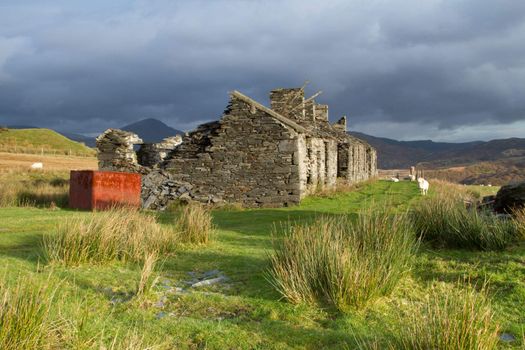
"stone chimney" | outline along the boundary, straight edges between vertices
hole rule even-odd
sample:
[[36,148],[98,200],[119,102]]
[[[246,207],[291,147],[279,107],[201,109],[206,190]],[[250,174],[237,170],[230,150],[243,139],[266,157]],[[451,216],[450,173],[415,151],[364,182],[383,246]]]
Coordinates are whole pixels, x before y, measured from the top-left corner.
[[292,120],[301,121],[305,119],[304,88],[290,88],[288,89],[275,89],[270,92],[271,109],[285,117],[292,119]]
[[312,100],[307,100],[309,101],[305,101],[305,120],[312,122],[315,120],[315,102]]
[[347,118],[348,117],[344,116],[337,121],[337,122],[332,125],[334,129],[341,131],[346,133],[347,129]]
[[316,104],[315,107],[315,120],[317,121],[321,121],[328,122],[328,105],[318,104]]

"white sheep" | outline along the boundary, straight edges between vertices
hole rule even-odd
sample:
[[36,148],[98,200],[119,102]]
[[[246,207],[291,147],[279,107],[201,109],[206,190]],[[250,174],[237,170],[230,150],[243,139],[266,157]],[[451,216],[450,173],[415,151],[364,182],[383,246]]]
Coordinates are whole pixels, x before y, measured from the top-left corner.
[[391,180],[393,182],[397,182],[395,183],[399,182],[399,179],[395,177],[392,177]]
[[425,178],[419,177],[418,180],[418,186],[421,191],[422,196],[423,195],[427,195],[429,187],[429,182],[424,179]]
[[30,167],[32,169],[43,169],[43,163],[41,162],[35,162],[37,163],[33,163]]

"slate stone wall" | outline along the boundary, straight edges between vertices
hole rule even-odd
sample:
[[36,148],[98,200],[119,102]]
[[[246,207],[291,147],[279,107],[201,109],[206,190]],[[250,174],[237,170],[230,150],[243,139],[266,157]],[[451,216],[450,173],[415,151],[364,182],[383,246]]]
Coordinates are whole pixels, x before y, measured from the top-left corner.
[[140,144],[143,142],[136,134],[118,129],[108,129],[96,138],[98,164],[99,170],[126,172],[142,172],[142,168],[137,161],[137,156],[133,148],[135,144]]
[[297,121],[303,121],[306,117],[305,113],[304,96],[304,89],[300,88],[293,88],[289,89],[275,89],[270,92],[270,97],[271,109],[276,112],[287,118]]
[[173,152],[164,167],[175,180],[192,183],[194,197],[199,201],[211,201],[213,196],[216,201],[237,202],[250,207],[271,207],[298,204],[301,196],[300,173],[303,152],[299,150],[299,141],[298,134],[266,113],[233,96],[224,116],[219,122],[203,126],[183,139],[182,145]]
[[166,138],[158,143],[145,143],[141,145],[137,153],[137,159],[139,164],[146,167],[156,167],[163,161],[164,161],[173,150],[182,143],[182,139],[180,135],[175,136]]
[[338,176],[349,181],[351,183],[353,183],[366,180],[377,175],[377,155],[375,149],[367,145],[356,140],[353,140],[348,143],[339,144],[338,151]]

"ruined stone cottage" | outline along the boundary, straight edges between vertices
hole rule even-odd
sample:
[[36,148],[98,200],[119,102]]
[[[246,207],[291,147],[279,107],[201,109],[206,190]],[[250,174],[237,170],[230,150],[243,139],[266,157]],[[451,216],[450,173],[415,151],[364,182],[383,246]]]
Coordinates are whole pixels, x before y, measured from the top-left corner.
[[[365,142],[346,134],[346,116],[334,124],[329,123],[327,105],[317,104],[314,97],[306,99],[302,88],[272,90],[270,94],[270,109],[237,91],[230,93],[230,102],[220,120],[201,125],[180,140],[168,140],[159,144],[143,144],[136,135],[118,130],[108,130],[96,139],[99,150],[99,166],[100,170],[135,171],[143,174],[143,207],[160,210],[171,200],[183,197],[205,202],[224,202],[239,203],[248,207],[274,207],[298,204],[303,197],[320,187],[334,187],[337,180],[352,182],[363,181],[377,174],[377,155],[375,149]],[[133,144],[142,144],[136,155]]]

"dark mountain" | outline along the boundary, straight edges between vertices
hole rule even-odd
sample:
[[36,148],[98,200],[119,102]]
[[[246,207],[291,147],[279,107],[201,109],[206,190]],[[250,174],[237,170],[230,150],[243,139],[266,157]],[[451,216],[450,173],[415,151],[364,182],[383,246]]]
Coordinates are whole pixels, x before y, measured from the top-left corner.
[[[158,120],[157,119],[149,118],[121,127],[120,129],[136,133],[144,142],[153,143],[158,142],[167,137],[184,134],[184,132],[173,128]],[[96,147],[95,137],[90,137],[85,135],[65,132],[61,132],[61,134],[75,141],[82,142],[91,147]]]
[[[173,128],[156,119],[148,118],[125,126],[120,128],[123,130],[134,132],[146,142],[155,143],[153,142],[158,142],[167,137],[184,134],[184,132]],[[89,147],[95,147],[95,137],[92,137],[76,133],[56,131],[59,133],[72,140],[83,143]],[[9,125],[6,127],[13,129],[34,129],[39,128],[34,126],[16,125]]]
[[184,132],[173,128],[158,120],[153,118],[149,118],[137,122],[132,124],[127,125],[121,128],[123,130],[130,131],[136,133],[145,142],[152,143],[159,142],[163,139],[167,137],[184,134]]
[[398,141],[386,138],[376,137],[356,132],[349,133],[366,141],[376,148],[378,152],[378,158],[379,168],[384,169],[395,169],[404,168],[421,163],[427,168],[433,168],[472,164],[480,162],[507,160],[525,156],[525,139],[515,138],[488,141],[488,142],[479,141],[463,143],[457,143],[435,142],[429,140],[407,141]]

